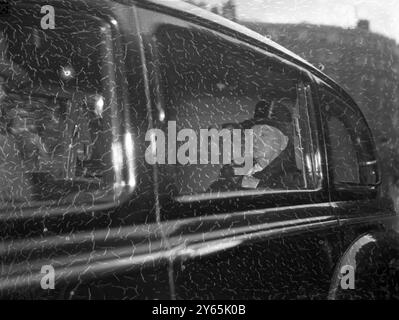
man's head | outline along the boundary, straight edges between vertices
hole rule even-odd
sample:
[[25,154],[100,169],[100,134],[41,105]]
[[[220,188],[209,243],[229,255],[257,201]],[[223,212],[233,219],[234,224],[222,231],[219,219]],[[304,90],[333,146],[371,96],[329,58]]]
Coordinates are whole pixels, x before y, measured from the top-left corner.
[[260,100],[255,106],[254,120],[255,119],[265,119],[269,118],[270,113],[271,109],[272,106],[270,101],[262,100]]
[[292,121],[292,117],[291,112],[289,108],[290,108],[292,104],[290,100],[286,98],[279,98],[281,99],[277,99],[273,100],[268,118],[271,120],[283,123],[291,123]]
[[265,124],[274,127],[278,129],[285,135],[292,138],[292,124],[293,118],[290,110],[294,110],[292,108],[294,102],[291,99],[283,97],[285,98],[276,98],[270,101],[262,100],[257,103],[255,109],[255,114],[253,120],[247,122],[249,123],[244,123],[245,126],[253,126],[253,124]]

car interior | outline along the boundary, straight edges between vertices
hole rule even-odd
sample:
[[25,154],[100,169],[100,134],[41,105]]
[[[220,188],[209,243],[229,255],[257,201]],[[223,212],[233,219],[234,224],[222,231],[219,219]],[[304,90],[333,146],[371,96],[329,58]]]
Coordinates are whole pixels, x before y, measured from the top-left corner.
[[[185,29],[175,26],[161,25],[156,33],[156,43],[161,74],[163,79],[163,92],[168,121],[177,121],[177,131],[188,127],[198,132],[202,129],[212,128],[221,129],[230,127],[250,129],[247,124],[265,123],[272,120],[262,119],[262,110],[256,108],[260,101],[266,101],[277,109],[284,108],[290,114],[284,130],[289,140],[289,154],[284,164],[278,168],[282,183],[271,185],[264,184],[257,187],[267,189],[296,189],[305,187],[303,167],[303,150],[301,146],[304,142],[298,123],[300,100],[297,88],[299,84],[294,75],[287,70],[281,70],[279,65],[273,61],[268,61],[261,55],[246,48],[234,46],[213,34],[193,29]],[[212,184],[220,178],[224,168],[221,155],[219,164],[195,164],[166,166],[165,173],[174,177],[175,193],[180,196],[208,192]],[[295,168],[300,177],[290,184],[284,180],[288,167]],[[238,185],[237,190],[243,189]],[[280,122],[276,117],[275,122]]]
[[27,203],[66,199],[78,193],[103,189],[112,182],[110,155],[110,136],[111,126],[107,118],[106,97],[101,81],[105,76],[102,69],[104,50],[100,32],[90,32],[90,29],[99,27],[86,21],[87,31],[80,31],[78,26],[61,27],[61,18],[57,30],[45,32],[38,27],[34,27],[26,16],[12,16],[0,22],[0,87],[1,129],[0,136],[2,147],[1,159],[0,186],[2,204],[23,202]]

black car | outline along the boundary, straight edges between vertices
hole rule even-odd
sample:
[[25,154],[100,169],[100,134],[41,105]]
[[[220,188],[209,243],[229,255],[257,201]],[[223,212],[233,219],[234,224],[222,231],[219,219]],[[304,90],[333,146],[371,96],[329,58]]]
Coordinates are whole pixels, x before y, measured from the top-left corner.
[[[378,157],[371,132],[358,106],[344,90],[321,71],[277,44],[239,25],[185,3],[172,1],[88,0],[9,0],[7,11],[0,16],[0,262],[0,297],[10,299],[342,299],[390,299],[399,297],[399,253],[398,220],[393,201],[381,193]],[[255,143],[248,163],[231,156],[231,144],[219,144],[221,138],[237,138],[232,145],[241,147],[253,130],[264,136]],[[263,149],[260,142],[274,142]]]

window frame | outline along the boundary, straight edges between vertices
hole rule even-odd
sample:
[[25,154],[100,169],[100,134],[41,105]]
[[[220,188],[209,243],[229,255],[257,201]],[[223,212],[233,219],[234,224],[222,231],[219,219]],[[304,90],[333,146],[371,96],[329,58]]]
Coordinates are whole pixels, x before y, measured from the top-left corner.
[[[239,191],[234,193],[216,194],[204,193],[196,195],[184,195],[173,199],[163,192],[166,188],[164,181],[158,181],[159,198],[162,208],[168,207],[172,212],[192,212],[190,216],[200,215],[210,206],[216,209],[213,213],[230,211],[233,204],[235,210],[252,208],[270,207],[327,202],[328,198],[327,186],[324,178],[323,157],[321,149],[318,120],[317,109],[313,87],[313,79],[309,72],[298,65],[268,51],[261,47],[231,35],[223,30],[216,30],[207,24],[196,21],[191,21],[186,17],[172,16],[159,10],[154,10],[145,6],[137,5],[140,25],[140,30],[143,40],[143,44],[146,55],[148,73],[158,75],[149,78],[151,97],[152,127],[162,129],[161,112],[165,112],[163,95],[159,92],[160,88],[159,83],[161,77],[157,68],[158,63],[154,54],[154,44],[152,40],[152,33],[157,23],[168,23],[189,29],[194,28],[204,29],[208,32],[215,33],[232,43],[243,46],[261,53],[264,56],[281,64],[294,69],[298,72],[298,85],[300,81],[307,85],[312,102],[312,106],[307,106],[307,110],[311,112],[312,118],[310,131],[312,135],[315,150],[310,156],[312,160],[312,165],[317,164],[317,168],[313,167],[312,172],[316,178],[317,184],[313,189],[293,190],[271,190]],[[160,15],[154,20],[153,14]],[[145,18],[151,14],[152,19]],[[167,219],[174,218],[167,215]],[[184,213],[178,218],[184,217]]]
[[[134,159],[129,159],[125,146],[126,142],[125,130],[131,126],[130,119],[127,115],[127,107],[129,104],[129,96],[124,88],[125,86],[126,71],[121,58],[125,56],[121,41],[121,33],[115,16],[97,11],[81,11],[74,7],[71,8],[60,5],[58,11],[90,18],[97,21],[102,28],[106,28],[104,42],[106,42],[107,50],[111,50],[112,54],[112,66],[118,65],[118,67],[105,66],[108,70],[115,70],[113,74],[116,85],[116,92],[109,91],[108,95],[113,96],[110,103],[114,105],[110,119],[112,122],[113,137],[112,141],[121,146],[122,158],[120,173],[116,172],[113,164],[110,165],[115,176],[114,184],[109,187],[113,189],[112,195],[103,200],[98,200],[89,202],[84,200],[79,201],[75,203],[69,201],[61,204],[56,200],[44,201],[37,201],[27,204],[23,203],[18,209],[21,213],[15,217],[15,207],[3,205],[0,208],[0,220],[10,218],[24,219],[33,215],[37,217],[48,216],[54,217],[60,215],[71,214],[85,212],[94,212],[106,210],[117,207],[122,202],[126,201],[134,190],[131,186],[124,182],[130,178],[135,167]],[[33,3],[22,3],[15,6],[18,9],[40,11],[40,5]],[[73,199],[70,194],[66,197]],[[109,151],[111,153],[112,145]],[[40,27],[40,19],[38,23]]]
[[[186,201],[189,199],[197,199],[219,197],[224,197],[241,196],[263,194],[292,192],[317,190],[317,184],[314,184],[314,178],[313,174],[315,170],[313,166],[315,162],[312,161],[311,175],[304,173],[304,185],[313,184],[314,188],[310,187],[306,189],[270,190],[263,189],[232,191],[234,192],[227,191],[225,196],[222,191],[216,196],[208,192],[203,192],[193,195],[182,195],[175,198],[179,201]],[[303,101],[306,106],[301,106],[301,112],[306,111],[307,121],[309,136],[311,137],[310,146],[314,144],[314,137],[310,134],[314,131],[311,128],[309,109],[310,109],[311,98],[308,93],[310,85],[305,83],[301,70],[295,70],[298,75],[297,82],[297,98],[300,99],[300,88],[303,88]],[[169,109],[163,103],[166,99],[165,94],[168,94],[161,89],[165,87],[158,65],[158,58],[155,59],[155,65],[157,75],[155,78],[158,83],[157,84],[160,96],[156,105],[161,107],[162,110],[167,113]],[[266,58],[266,52],[259,52],[258,48],[255,48],[245,43],[236,43],[242,48],[251,50],[261,54],[274,65],[278,65],[278,69],[287,67],[287,69],[291,67],[282,60],[276,59],[276,57],[271,55]],[[228,36],[222,35],[217,32],[208,29],[212,35],[221,36],[223,40],[231,44],[233,39],[229,39]],[[154,41],[152,49],[156,57],[159,56],[157,45]],[[235,53],[231,55],[237,59],[238,59],[238,55]],[[307,165],[303,162],[303,168]],[[278,75],[283,77],[283,73]],[[174,110],[174,112],[178,112],[178,110]]]
[[[317,79],[318,81],[317,91],[318,99],[322,116],[322,121],[324,129],[324,141],[326,152],[326,160],[329,184],[334,199],[338,195],[338,199],[342,198],[342,200],[347,198],[346,196],[358,198],[362,192],[366,197],[370,194],[374,195],[377,188],[381,183],[381,173],[375,144],[373,135],[365,117],[360,109],[353,100],[346,99],[338,92],[333,88],[321,80]],[[326,91],[336,100],[337,100],[342,108],[347,108],[362,121],[359,122],[365,132],[367,132],[368,142],[360,143],[358,147],[353,141],[352,136],[348,131],[348,135],[351,137],[352,145],[356,154],[356,159],[359,177],[359,183],[345,182],[335,181],[331,157],[329,134],[329,129],[324,107],[322,101],[322,90]],[[362,168],[365,168],[373,166],[376,178],[376,182],[371,184],[362,183]],[[361,150],[367,150],[367,153],[375,158],[371,160],[363,161],[360,158],[359,153],[365,152]],[[353,121],[344,122],[338,118],[337,119],[344,124],[346,130],[347,130],[346,125],[349,124],[354,129]],[[366,143],[371,144],[371,148],[366,148]],[[361,137],[357,134],[357,138]]]

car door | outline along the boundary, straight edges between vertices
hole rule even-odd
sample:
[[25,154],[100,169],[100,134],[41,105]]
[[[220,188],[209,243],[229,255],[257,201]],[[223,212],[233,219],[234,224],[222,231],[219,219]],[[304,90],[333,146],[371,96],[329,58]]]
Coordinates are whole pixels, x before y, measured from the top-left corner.
[[[397,293],[397,268],[394,262],[398,257],[397,215],[394,208],[394,200],[382,192],[378,160],[376,150],[371,132],[361,112],[354,102],[349,99],[345,99],[341,94],[320,80],[318,90],[326,133],[329,173],[331,184],[331,191],[332,209],[339,218],[342,249],[342,258],[337,266],[329,297],[333,299],[392,299]],[[348,290],[343,290],[340,285],[339,276],[342,267],[348,269],[348,265],[353,271],[353,286]]]
[[[158,195],[163,228],[170,248],[174,249],[173,264],[173,297],[180,299],[215,298],[267,299],[280,298],[319,298],[327,295],[331,273],[338,254],[337,220],[330,210],[319,113],[314,105],[310,79],[303,70],[259,48],[240,40],[240,34],[227,35],[200,24],[199,20],[157,7],[156,11],[140,3],[137,10],[147,60],[154,129],[149,138],[149,157],[156,168]],[[231,151],[227,138],[227,149],[211,149],[226,137],[205,135],[213,129],[217,132],[232,132],[234,150],[234,130],[245,139],[246,129],[270,132],[279,142],[275,145],[277,152],[264,153],[255,134],[254,141],[258,141],[255,154],[259,166],[256,173],[236,177],[237,161],[223,157]],[[261,164],[266,162],[274,169],[269,171]],[[244,144],[238,142],[240,151]]]
[[133,7],[119,4],[93,4],[89,6],[77,1],[66,4],[58,2],[54,5],[56,28],[43,30],[40,23],[42,16],[40,3],[18,2],[0,22],[1,78],[2,140],[3,160],[1,164],[0,233],[0,296],[4,298],[58,299],[149,299],[170,298],[169,285],[169,256],[156,214],[153,174],[153,168],[144,161],[145,139],[148,123],[141,54]]

